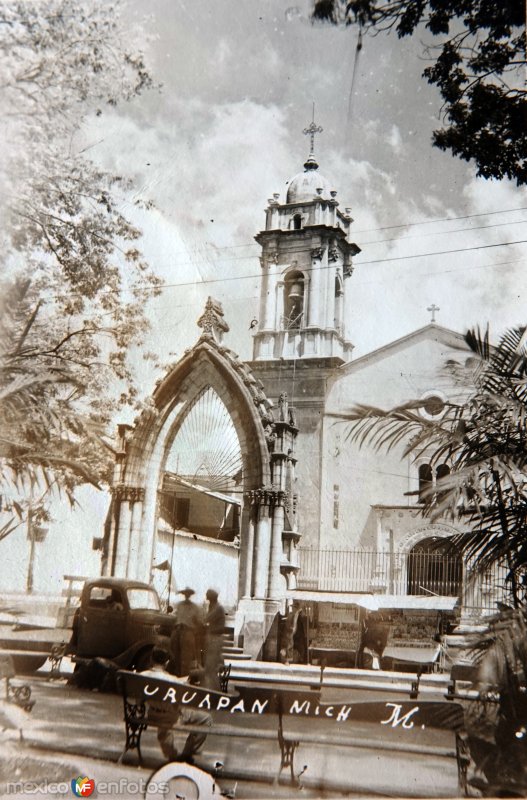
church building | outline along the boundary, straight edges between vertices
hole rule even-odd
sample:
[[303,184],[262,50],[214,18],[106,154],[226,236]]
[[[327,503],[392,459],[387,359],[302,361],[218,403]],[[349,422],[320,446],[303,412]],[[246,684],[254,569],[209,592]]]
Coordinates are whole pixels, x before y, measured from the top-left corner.
[[415,398],[424,401],[420,412],[427,419],[440,419],[447,401],[460,391],[443,370],[446,360],[470,358],[462,335],[431,323],[354,361],[348,326],[353,314],[353,259],[361,250],[352,240],[351,208],[341,209],[334,185],[320,173],[314,150],[314,135],[319,130],[314,123],[307,129],[312,147],[302,171],[290,180],[284,198],[276,193],[268,202],[264,227],[255,237],[261,248],[261,288],[258,326],[254,333],[252,361],[244,364],[228,346],[228,311],[210,297],[200,322],[201,338],[158,384],[153,396],[154,412],[144,412],[134,427],[120,427],[120,451],[114,477],[112,517],[105,541],[105,572],[160,583],[166,578],[172,591],[190,583],[199,594],[212,584],[235,613],[235,629],[251,656],[269,655],[269,637],[277,614],[296,602],[310,615],[314,644],[346,644],[351,634],[347,627],[356,607],[391,610],[395,616],[408,613],[406,632],[417,624],[415,614],[452,612],[456,606],[469,615],[475,607],[493,607],[495,586],[481,581],[475,589],[467,566],[449,543],[462,528],[423,517],[422,492],[450,470],[447,463],[432,469],[425,456],[416,461],[403,455],[404,445],[383,454],[350,441],[347,415],[356,403],[387,408]]

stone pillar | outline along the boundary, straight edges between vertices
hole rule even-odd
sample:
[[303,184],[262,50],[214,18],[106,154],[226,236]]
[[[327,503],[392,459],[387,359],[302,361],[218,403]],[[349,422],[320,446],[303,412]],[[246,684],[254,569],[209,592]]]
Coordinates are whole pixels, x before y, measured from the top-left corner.
[[386,593],[387,585],[388,576],[386,572],[387,562],[384,544],[384,532],[383,525],[384,511],[377,508],[376,531],[376,559],[374,576],[372,577],[371,591],[378,593]]
[[148,577],[141,568],[140,557],[141,553],[142,535],[141,525],[143,512],[143,503],[140,499],[133,503],[131,511],[129,554],[127,573],[129,578],[148,582]]
[[123,499],[119,501],[119,512],[117,532],[117,539],[115,556],[115,560],[113,565],[112,574],[117,577],[126,577],[128,561],[130,536],[131,512],[131,503],[127,500]]
[[267,595],[271,542],[271,524],[269,503],[269,499],[266,492],[262,491],[262,497],[258,506],[255,539],[255,564],[254,587],[254,596],[257,598],[265,598]]
[[[156,527],[158,515],[157,514],[157,505],[158,499],[157,486],[154,482],[146,487],[140,524],[140,533],[139,548],[137,564],[137,579],[146,582],[151,582],[152,576],[152,565],[154,561],[156,540],[157,532]],[[152,474],[157,478],[157,471],[153,469]]]
[[246,531],[246,538],[240,542],[240,553],[239,568],[240,572],[239,581],[239,597],[250,598],[253,594],[254,559],[255,553],[255,514],[254,509],[244,507],[242,514],[242,521],[246,518],[248,523],[241,522],[241,529]]
[[268,589],[267,596],[271,599],[276,600],[280,600],[282,583],[280,569],[283,554],[282,535],[284,527],[284,521],[283,492],[276,492],[276,502],[273,508],[269,572]]
[[[124,486],[120,485],[114,488],[114,496],[119,505],[119,520],[117,532],[117,540],[116,555],[112,574],[117,577],[136,577],[130,571],[136,562],[139,547],[142,505],[144,497],[144,489],[140,487]],[[130,554],[133,547],[134,553]]]

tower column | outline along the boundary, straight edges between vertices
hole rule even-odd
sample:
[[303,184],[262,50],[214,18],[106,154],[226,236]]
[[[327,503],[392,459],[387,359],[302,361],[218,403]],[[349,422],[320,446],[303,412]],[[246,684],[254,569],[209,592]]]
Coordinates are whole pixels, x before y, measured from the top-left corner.
[[352,314],[351,311],[351,294],[349,280],[350,275],[345,273],[344,271],[342,304],[342,335],[345,340],[349,340],[349,333],[351,329]]
[[282,330],[282,322],[284,314],[284,281],[276,281],[274,290],[275,298],[275,330],[278,331]]
[[320,311],[321,289],[321,276],[320,269],[322,265],[323,251],[322,247],[316,247],[311,249],[311,266],[309,286],[308,311],[308,327],[321,327],[321,315]]

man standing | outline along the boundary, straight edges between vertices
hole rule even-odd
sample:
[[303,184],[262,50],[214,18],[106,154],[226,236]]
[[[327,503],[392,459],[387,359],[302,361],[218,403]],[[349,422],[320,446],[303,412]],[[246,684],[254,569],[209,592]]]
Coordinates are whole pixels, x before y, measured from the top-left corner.
[[200,667],[201,663],[201,646],[203,631],[203,622],[201,609],[189,598],[196,593],[192,589],[187,587],[177,592],[184,595],[184,600],[178,603],[175,610],[176,624],[171,639],[171,650],[172,662],[177,675],[188,675],[192,671]]
[[206,596],[209,606],[205,619],[205,631],[206,635],[205,644],[204,671],[204,678],[203,685],[209,688],[216,690],[220,690],[220,683],[218,673],[219,667],[224,663],[223,656],[223,649],[225,625],[225,612],[223,607],[218,601],[218,593],[213,589],[207,589]]
[[[157,738],[163,753],[169,761],[183,761],[192,765],[194,756],[201,750],[212,722],[211,715],[207,712],[199,709],[187,707],[181,708],[179,704],[157,703],[152,698],[148,701],[149,709],[149,717],[154,719],[158,727]],[[162,679],[163,675],[169,676],[166,666],[168,655],[164,650],[158,647],[154,647],[152,654],[153,665],[149,671],[143,675],[150,673]],[[179,755],[175,743],[178,725],[202,725],[207,727],[203,734],[191,733],[187,738],[182,751]]]

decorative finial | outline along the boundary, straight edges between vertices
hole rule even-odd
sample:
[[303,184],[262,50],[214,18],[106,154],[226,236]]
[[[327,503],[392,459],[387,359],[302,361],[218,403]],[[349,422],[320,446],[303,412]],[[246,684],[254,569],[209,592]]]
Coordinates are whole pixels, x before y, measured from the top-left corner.
[[303,130],[304,135],[310,135],[310,153],[304,167],[307,169],[318,169],[318,164],[315,158],[314,152],[315,134],[323,132],[323,128],[321,126],[317,126],[315,122],[315,103],[313,102],[312,122],[309,126]]
[[436,319],[435,318],[435,313],[441,309],[433,303],[431,306],[427,308],[427,311],[431,312],[432,315],[431,319],[431,323],[435,323]]
[[204,312],[198,321],[197,325],[203,329],[202,337],[209,338],[213,338],[216,342],[221,343],[223,337],[223,333],[229,331],[229,327],[224,318],[223,309],[221,303],[209,296],[206,303]]

